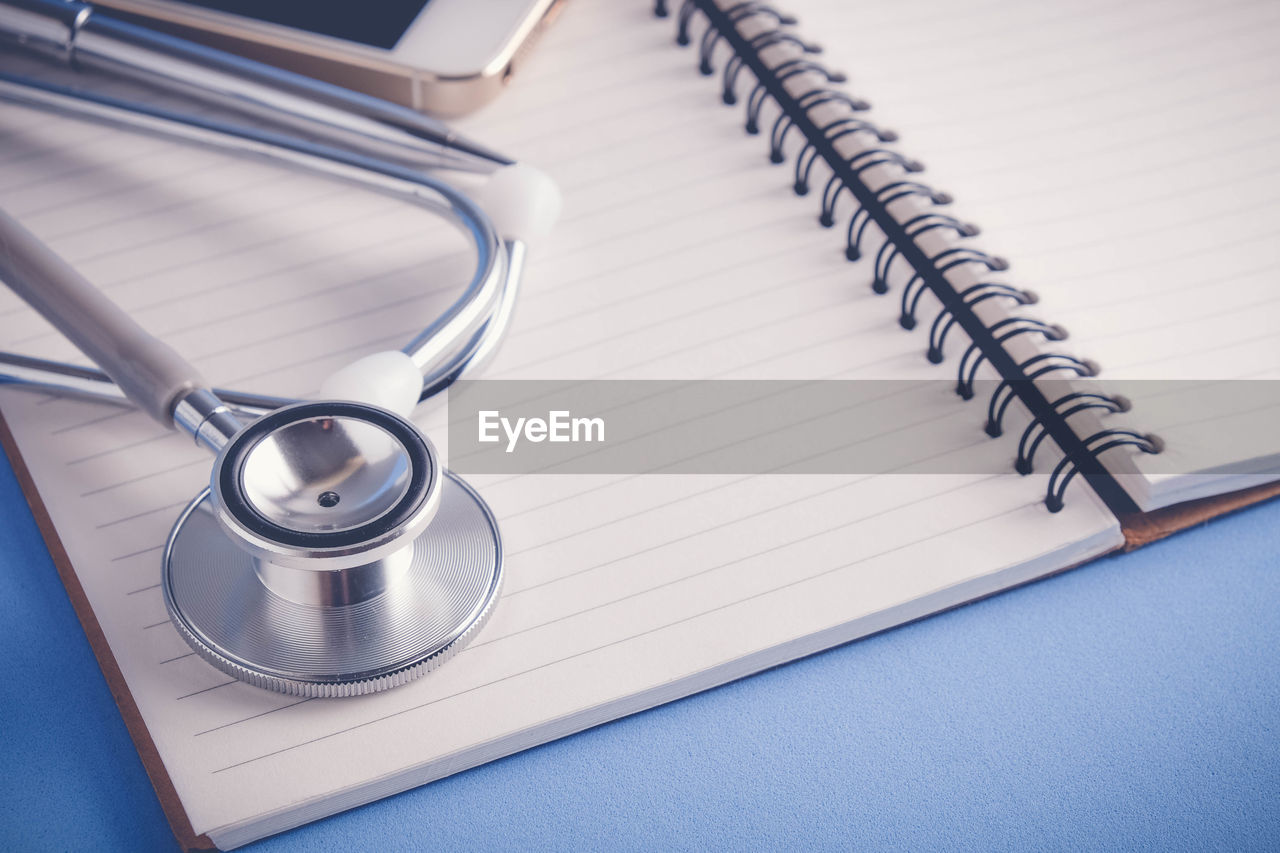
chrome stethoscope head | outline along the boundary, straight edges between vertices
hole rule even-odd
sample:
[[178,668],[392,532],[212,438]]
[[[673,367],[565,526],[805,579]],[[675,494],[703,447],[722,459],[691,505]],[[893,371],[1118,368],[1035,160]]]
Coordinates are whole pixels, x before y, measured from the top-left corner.
[[[219,451],[209,489],[216,516],[225,529],[258,559],[272,565],[314,573],[313,569],[346,571],[379,562],[402,547],[406,537],[416,536],[431,522],[440,501],[440,472],[433,446],[409,422],[388,411],[368,405],[335,401],[291,405],[266,415],[242,429]],[[298,592],[298,596],[312,603],[328,603],[327,597]]]
[[164,549],[162,582],[165,601],[174,624],[198,655],[234,677],[268,689],[304,696],[349,696],[390,688],[430,671],[460,649],[485,622],[498,596],[502,579],[501,543],[496,522],[482,499],[457,477],[441,468],[432,445],[409,421],[387,410],[350,401],[295,404],[270,413],[240,430],[221,448],[208,487],[183,511]]
[[[399,108],[199,47],[185,48],[197,77],[223,81],[209,93],[234,92],[253,116],[281,118],[285,127],[306,126],[306,137],[167,111],[0,73],[0,97],[191,142],[278,160],[283,164],[363,184],[437,212],[470,238],[475,251],[476,271],[460,297],[401,350],[370,355],[331,376],[321,393],[334,402],[300,402],[208,389],[193,367],[147,333],[19,224],[0,210],[0,278],[70,338],[102,371],[0,352],[0,380],[56,392],[134,402],[166,426],[180,428],[217,454],[209,486],[182,512],[163,551],[162,586],[172,622],[195,651],[222,671],[260,687],[304,696],[351,696],[394,687],[429,671],[458,651],[482,627],[500,594],[503,555],[497,526],[485,502],[460,479],[443,468],[430,442],[405,418],[413,407],[492,355],[510,320],[528,241],[549,229],[559,210],[559,193],[546,175],[500,158],[485,165],[484,210],[458,189],[421,171],[421,165],[456,166],[457,153],[424,146],[422,120]],[[99,18],[99,44],[133,51],[142,35],[125,25]],[[99,57],[83,45],[75,51],[81,65],[102,60],[115,70],[120,56]],[[245,425],[230,408],[263,415]],[[0,14],[0,41],[16,26]],[[160,36],[166,57],[182,45]],[[298,97],[318,91],[324,105]]]

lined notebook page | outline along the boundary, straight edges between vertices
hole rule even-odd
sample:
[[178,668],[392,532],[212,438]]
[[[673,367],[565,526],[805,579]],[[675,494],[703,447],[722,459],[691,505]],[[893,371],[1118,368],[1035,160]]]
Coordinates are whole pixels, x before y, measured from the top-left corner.
[[[7,389],[0,399],[13,432],[196,832],[231,846],[1072,564],[1120,544],[1116,522],[1085,489],[1057,516],[1042,506],[1043,480],[1013,476],[749,477],[477,477],[472,481],[499,517],[507,555],[507,585],[493,619],[472,645],[436,674],[388,693],[348,700],[298,700],[236,683],[195,657],[167,622],[158,584],[160,546],[179,510],[202,486],[209,465],[200,452],[134,413]],[[811,214],[767,169],[758,139],[749,139],[643,3],[572,3],[505,99],[465,127],[471,134],[551,171],[566,192],[566,217],[549,240],[534,248],[513,331],[487,375],[509,378],[859,377],[937,379],[946,373],[921,357],[921,340],[894,326],[893,306],[869,294],[866,269],[847,265]],[[359,354],[402,344],[469,273],[464,256],[421,214],[402,203],[303,175],[10,105],[0,106],[0,190],[10,211],[197,364],[215,383],[301,396],[329,371]],[[923,394],[915,418],[938,426],[919,453],[1013,455],[1008,443],[986,439],[978,412],[942,388]],[[0,337],[28,353],[65,357],[71,350],[7,294],[0,301]],[[439,439],[444,412],[428,405],[420,422]]]
[[[1061,348],[1101,363],[1104,378],[1219,379],[1280,377],[1280,203],[1280,6],[1261,0],[1019,3],[1014,0],[921,0],[884,4],[797,0],[784,4],[801,16],[801,29],[824,44],[831,64],[851,75],[851,88],[873,100],[875,119],[901,132],[900,148],[926,163],[925,180],[954,194],[958,215],[983,227],[981,246],[1012,261],[1010,280],[1042,296],[1031,313],[1067,327],[1072,337]],[[1244,481],[1170,477],[1190,464],[1223,465],[1278,452],[1273,442],[1259,441],[1258,419],[1278,420],[1278,410],[1255,411],[1239,393],[1239,404],[1208,419],[1194,401],[1136,404],[1128,424],[1162,435],[1169,448],[1161,457],[1108,455],[1109,466],[1146,471],[1149,507],[1249,484]]]

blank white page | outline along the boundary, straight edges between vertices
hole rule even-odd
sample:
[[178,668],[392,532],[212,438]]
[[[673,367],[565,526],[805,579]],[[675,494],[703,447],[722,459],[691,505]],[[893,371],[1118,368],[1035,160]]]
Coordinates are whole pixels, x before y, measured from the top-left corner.
[[[851,75],[850,89],[872,101],[876,120],[902,134],[899,148],[925,162],[924,179],[956,196],[956,214],[983,227],[980,246],[1011,261],[1008,280],[1038,293],[1042,301],[1028,312],[1065,326],[1072,336],[1060,348],[1100,363],[1103,379],[1275,379],[1280,370],[1280,98],[1280,6],[1263,0],[1028,3],[1011,0],[916,0],[876,4],[826,0],[787,2],[801,17],[800,29],[826,46],[828,62]],[[1239,406],[1207,418],[1195,398],[1165,398],[1112,421],[1162,435],[1169,448],[1162,457],[1110,452],[1107,463],[1117,471],[1140,470],[1148,475],[1133,491],[1149,507],[1251,484],[1247,479],[1169,475],[1275,456],[1279,449],[1256,428],[1263,418],[1275,423],[1280,411]]]
[[[7,390],[0,397],[7,420],[195,831],[234,845],[1083,561],[1120,544],[1117,523],[1085,488],[1056,516],[1042,506],[1043,477],[900,475],[877,477],[476,477],[473,482],[500,520],[507,556],[507,586],[492,620],[471,646],[430,677],[383,694],[347,700],[299,700],[236,683],[195,656],[168,623],[159,588],[159,549],[176,515],[209,475],[202,453],[139,416],[103,405]],[[551,171],[565,191],[565,218],[551,238],[534,247],[513,330],[488,375],[510,378],[876,377],[939,379],[950,369],[925,362],[920,336],[896,328],[894,306],[869,294],[865,268],[849,266],[813,221],[812,200],[796,200],[707,83],[642,3],[572,3],[501,102],[464,126],[469,133]],[[6,104],[0,109],[0,194],[11,211],[220,384],[302,396],[347,358],[404,343],[470,270],[423,216],[400,202],[307,176]],[[1008,444],[982,435],[980,413],[948,392],[922,396],[918,418],[938,424],[921,453],[1013,455]],[[0,299],[0,338],[29,353],[66,356],[70,348],[7,294]],[[428,404],[420,422],[438,438],[444,412]]]

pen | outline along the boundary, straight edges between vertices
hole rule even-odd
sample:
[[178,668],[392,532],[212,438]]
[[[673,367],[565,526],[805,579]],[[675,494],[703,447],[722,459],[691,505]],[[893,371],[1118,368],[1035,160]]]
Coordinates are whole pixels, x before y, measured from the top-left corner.
[[97,11],[91,4],[61,0],[3,0],[0,4],[0,42],[65,64],[72,69],[104,72],[184,95],[267,122],[315,135],[327,143],[416,167],[487,173],[514,161],[453,131],[445,123],[396,104],[123,21]]

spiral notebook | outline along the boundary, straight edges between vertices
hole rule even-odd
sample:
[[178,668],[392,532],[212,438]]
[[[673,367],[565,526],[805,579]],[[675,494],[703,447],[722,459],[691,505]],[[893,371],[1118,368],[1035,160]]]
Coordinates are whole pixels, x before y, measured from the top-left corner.
[[[1186,413],[1158,393],[1077,409],[1048,375],[1258,381],[1280,371],[1280,300],[1273,295],[1280,221],[1280,79],[1274,68],[1280,13],[1267,3],[1022,4],[1006,0],[852,4],[839,0],[795,0],[800,24],[766,4],[697,0],[680,5],[633,3],[571,3],[502,100],[462,129],[553,173],[566,193],[563,224],[531,253],[527,286],[510,336],[486,375],[507,379],[947,379],[958,391],[920,396],[902,422],[930,425],[918,457],[985,458],[996,473],[855,476],[473,476],[504,530],[509,581],[492,621],[473,645],[433,676],[384,694],[351,700],[296,700],[235,683],[194,656],[168,624],[158,590],[157,552],[176,514],[208,475],[203,455],[131,412],[6,389],[0,395],[8,450],[177,836],[185,846],[230,848],[457,771],[1131,546],[1277,492],[1273,447],[1255,437],[1280,412],[1263,400]],[[352,355],[401,344],[436,306],[419,277],[433,257],[420,220],[393,201],[263,165],[0,102],[0,186],[6,208],[221,384],[302,396]],[[5,294],[0,329],[10,346],[43,357],[76,357],[46,325]],[[1020,439],[1042,435],[1029,474],[1015,473]],[[420,422],[438,437],[446,415],[428,405]]]

